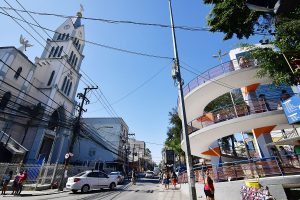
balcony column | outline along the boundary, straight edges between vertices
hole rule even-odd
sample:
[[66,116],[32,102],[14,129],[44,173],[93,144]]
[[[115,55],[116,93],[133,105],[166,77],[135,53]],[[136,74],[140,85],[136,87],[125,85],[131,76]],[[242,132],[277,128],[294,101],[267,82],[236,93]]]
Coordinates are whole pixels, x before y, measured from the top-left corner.
[[266,144],[273,142],[272,139],[270,132],[273,130],[276,125],[271,125],[273,126],[269,126],[252,129],[253,134],[255,139],[256,146],[258,150],[259,156],[261,158],[267,157],[271,157],[271,150],[265,146],[268,145]]
[[257,98],[256,91],[257,87],[261,84],[257,83],[255,84],[254,84],[241,88],[241,89],[243,96],[244,99],[246,104],[247,104],[250,113],[249,114],[253,111],[255,111],[255,108],[257,108]]

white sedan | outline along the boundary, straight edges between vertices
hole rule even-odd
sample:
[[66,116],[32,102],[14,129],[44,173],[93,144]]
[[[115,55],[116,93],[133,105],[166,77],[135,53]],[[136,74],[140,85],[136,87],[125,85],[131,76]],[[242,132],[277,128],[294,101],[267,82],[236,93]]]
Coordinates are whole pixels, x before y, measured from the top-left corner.
[[117,178],[118,182],[118,184],[121,183],[123,183],[124,179],[124,174],[123,176],[122,172],[116,171],[117,172],[112,172],[108,175],[111,176],[113,176]]
[[79,189],[83,193],[85,193],[91,190],[98,190],[104,188],[108,188],[112,190],[116,187],[118,181],[116,177],[107,175],[103,172],[96,170],[90,170],[78,174],[73,177],[68,178],[67,184],[66,185],[66,189],[70,190],[74,193],[76,193]]

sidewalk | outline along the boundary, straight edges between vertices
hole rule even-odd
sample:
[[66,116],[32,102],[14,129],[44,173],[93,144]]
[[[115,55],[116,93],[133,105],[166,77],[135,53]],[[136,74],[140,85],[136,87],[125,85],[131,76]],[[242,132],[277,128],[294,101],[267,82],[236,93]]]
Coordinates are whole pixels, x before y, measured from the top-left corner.
[[[56,194],[69,192],[71,192],[66,190],[62,191],[58,191],[57,189],[50,189],[46,190],[40,191],[35,191],[31,190],[33,191],[28,190],[22,191],[20,196],[22,197],[33,196],[42,196]],[[14,195],[11,195],[12,191],[7,191],[5,197],[14,197]],[[3,195],[0,195],[0,197],[3,197]]]

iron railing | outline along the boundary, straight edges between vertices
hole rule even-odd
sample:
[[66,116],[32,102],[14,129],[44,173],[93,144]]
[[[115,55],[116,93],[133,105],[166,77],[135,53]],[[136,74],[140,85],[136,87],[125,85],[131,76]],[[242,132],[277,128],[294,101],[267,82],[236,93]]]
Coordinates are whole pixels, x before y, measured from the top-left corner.
[[[214,179],[214,182],[219,182],[241,180],[251,178],[263,177],[282,176],[300,174],[300,163],[298,157],[300,156],[294,153],[293,155],[276,157],[275,156],[267,158],[259,159],[258,158],[240,161],[227,163],[223,163],[218,165],[207,165],[195,168],[194,167],[195,178],[196,182],[203,183],[205,176],[205,171],[209,169],[211,177]],[[186,171],[178,174],[178,183],[187,183],[188,181],[187,175]]]
[[205,83],[210,80],[226,73],[242,69],[251,67],[256,66],[256,62],[252,60],[247,62],[247,63],[240,64],[236,61],[238,60],[232,60],[218,65],[202,73],[188,83],[183,89],[184,96],[185,96],[194,89],[199,86]]

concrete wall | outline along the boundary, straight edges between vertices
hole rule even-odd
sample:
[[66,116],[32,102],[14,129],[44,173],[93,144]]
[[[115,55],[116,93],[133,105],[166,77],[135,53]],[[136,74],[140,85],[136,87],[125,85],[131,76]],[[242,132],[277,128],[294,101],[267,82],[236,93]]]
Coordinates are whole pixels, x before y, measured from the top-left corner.
[[[288,199],[283,188],[289,184],[299,184],[300,182],[300,175],[295,175],[293,176],[276,177],[264,178],[260,178],[259,181],[262,186],[268,186],[270,192],[272,196],[278,200],[288,200]],[[215,199],[230,200],[240,200],[241,198],[240,190],[243,185],[244,185],[245,181],[241,180],[241,181],[224,182],[218,183],[214,183],[215,189]],[[203,189],[204,188],[203,184],[200,184],[196,183],[196,190],[198,199],[205,199],[205,195]],[[189,194],[189,189],[188,184],[181,184],[181,192],[188,196]]]

